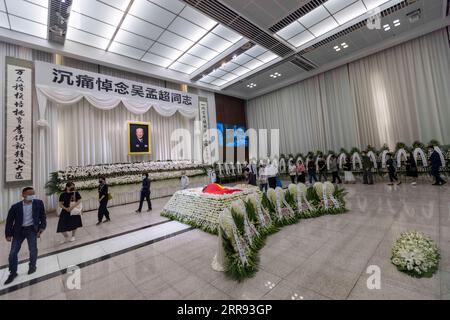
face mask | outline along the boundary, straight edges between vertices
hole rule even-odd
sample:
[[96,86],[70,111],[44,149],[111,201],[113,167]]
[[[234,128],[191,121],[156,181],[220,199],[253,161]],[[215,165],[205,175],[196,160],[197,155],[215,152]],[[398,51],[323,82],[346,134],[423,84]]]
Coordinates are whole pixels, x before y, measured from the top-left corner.
[[72,192],[75,191],[75,187],[72,187],[68,190]]
[[35,195],[29,195],[25,197],[25,200],[28,201],[33,201],[35,197]]

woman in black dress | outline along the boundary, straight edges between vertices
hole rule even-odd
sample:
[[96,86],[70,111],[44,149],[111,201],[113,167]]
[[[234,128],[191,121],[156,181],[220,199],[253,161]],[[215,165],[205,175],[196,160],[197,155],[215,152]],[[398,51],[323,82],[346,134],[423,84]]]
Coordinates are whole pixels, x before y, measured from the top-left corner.
[[415,160],[413,156],[410,154],[407,159],[406,164],[407,177],[412,177],[413,183],[412,181],[412,185],[416,185],[417,184],[418,172],[417,165]]
[[[71,211],[81,203],[81,197],[79,193],[75,190],[75,186],[73,182],[67,182],[65,191],[59,196],[59,207],[61,208],[61,212],[59,218],[57,229],[57,233],[63,233],[64,239],[60,242],[64,244],[67,240],[71,242],[75,241],[75,237],[76,229],[82,227],[81,215],[71,215]],[[72,232],[72,236],[69,240],[69,233],[67,232]]]

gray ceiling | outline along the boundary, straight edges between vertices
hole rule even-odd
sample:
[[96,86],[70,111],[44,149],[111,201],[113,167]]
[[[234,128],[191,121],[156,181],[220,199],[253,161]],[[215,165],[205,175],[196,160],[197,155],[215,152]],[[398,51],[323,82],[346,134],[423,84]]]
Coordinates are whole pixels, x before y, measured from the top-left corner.
[[[417,32],[428,23],[445,18],[445,10],[447,1],[437,0],[412,0],[410,4],[382,18],[381,25],[390,24],[390,31],[380,30],[370,30],[365,26],[360,28],[301,55],[316,65],[316,69],[307,72],[286,60],[280,63],[230,86],[224,91],[231,94],[249,98],[264,94],[290,83],[305,79],[317,73],[316,71],[331,65],[335,67],[341,64],[345,64],[348,59],[355,56],[362,57],[367,50],[369,55],[372,51],[367,49],[386,44],[405,34]],[[255,0],[248,1],[230,0],[219,0],[223,3],[244,15],[248,19],[266,30],[288,14],[308,1],[294,0],[285,1]],[[407,13],[414,12],[417,8],[421,10],[421,18],[412,24],[407,17]],[[345,42],[349,47],[338,52],[333,48],[337,45],[341,46]],[[275,79],[269,76],[275,72],[281,73],[283,75]],[[397,18],[401,22],[400,26],[394,28],[393,23]],[[248,83],[255,83],[257,87],[247,88]]]

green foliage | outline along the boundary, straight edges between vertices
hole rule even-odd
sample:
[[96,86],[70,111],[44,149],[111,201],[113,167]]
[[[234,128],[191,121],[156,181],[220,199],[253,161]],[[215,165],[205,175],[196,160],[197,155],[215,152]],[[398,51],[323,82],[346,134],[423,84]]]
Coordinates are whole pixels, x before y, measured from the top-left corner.
[[430,145],[435,146],[439,146],[440,144],[438,140],[434,139],[433,139],[427,144]]
[[293,194],[287,190],[286,189],[285,195],[285,199],[288,204],[292,207],[294,211],[298,209],[297,206],[297,200]]
[[424,150],[426,149],[426,145],[425,147],[424,143],[421,142],[417,140],[415,141],[414,141],[412,145],[413,149],[419,148]]
[[253,205],[251,201],[244,201],[245,206],[248,218],[253,224],[258,224],[259,222],[257,215],[256,209]]
[[231,213],[237,229],[239,233],[243,236],[245,233],[245,218],[234,210],[235,209],[231,208]]
[[339,152],[340,154],[345,153],[343,154],[349,155],[349,153],[345,148],[341,148]]
[[353,147],[350,151],[350,155],[353,155],[354,153],[358,153],[360,154],[361,152],[359,148],[355,147]]
[[[296,209],[296,200],[293,195],[287,190],[285,194],[285,198],[288,204],[294,209],[295,213],[294,217],[287,217],[280,220],[276,214],[276,211],[273,205],[265,194],[262,195],[262,205],[270,212],[273,217],[272,224],[264,228],[259,228],[259,236],[254,237],[246,252],[247,259],[247,263],[243,264],[230,239],[226,235],[222,228],[220,233],[222,236],[226,259],[225,268],[227,275],[236,280],[241,281],[247,278],[253,277],[258,270],[259,260],[259,250],[263,247],[268,236],[277,232],[284,226],[290,225],[298,223],[302,219],[307,219],[317,217],[326,214],[337,214],[346,212],[344,198],[346,194],[345,189],[337,187],[334,193],[335,198],[339,201],[342,207],[338,208],[330,208],[326,209],[319,205],[312,211],[304,211],[300,213]],[[320,205],[320,200],[312,187],[307,189],[307,198],[311,203],[314,202]],[[256,213],[255,209],[251,203],[245,202],[245,206],[250,220]],[[238,229],[242,229],[243,223],[238,215],[232,210],[231,213]],[[239,232],[243,239],[244,233]]]

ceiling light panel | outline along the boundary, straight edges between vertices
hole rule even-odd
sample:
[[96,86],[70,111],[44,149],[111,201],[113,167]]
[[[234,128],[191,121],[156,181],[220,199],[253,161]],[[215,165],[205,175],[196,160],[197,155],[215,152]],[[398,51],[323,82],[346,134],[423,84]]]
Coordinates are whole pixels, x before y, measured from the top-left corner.
[[361,1],[357,1],[349,6],[334,14],[334,17],[341,25],[354,19],[366,13],[367,11],[365,6]]
[[118,42],[127,45],[132,46],[138,48],[136,49],[147,50],[154,42],[155,41],[149,39],[121,29],[117,33],[115,38],[115,42]]
[[226,81],[229,82],[234,80],[238,78],[239,76],[235,74],[231,73],[226,73],[228,74],[223,75],[221,78]]
[[290,39],[289,42],[296,47],[299,47],[316,38],[314,36],[311,32],[307,31],[305,31],[301,33]]
[[279,35],[279,36],[287,40],[300,33],[304,31],[305,29],[299,22],[295,21],[283,29],[276,33]]
[[149,23],[137,18],[130,15],[127,15],[122,24],[121,28],[130,32],[150,39],[155,40],[161,35],[164,29]]
[[[307,14],[299,18],[296,22],[292,23],[276,33],[292,45],[298,48],[315,39],[324,35],[331,35],[331,31],[335,30],[340,26],[357,19],[366,14],[373,9],[389,2],[391,0],[328,0]],[[401,2],[401,0],[392,0],[393,4]]]
[[8,17],[6,13],[4,12],[0,12],[0,27],[4,28],[8,28],[8,29],[10,28],[8,20]]
[[188,50],[194,43],[194,42],[187,39],[169,31],[164,31],[163,33],[157,41],[161,43],[175,48],[179,50],[184,51]]
[[208,31],[188,21],[183,18],[179,17],[177,17],[171,24],[168,29],[169,30],[188,39],[193,41],[197,41],[205,35]]
[[222,52],[229,48],[233,43],[230,42],[212,33],[208,33],[204,38],[199,41],[200,44],[216,51],[221,52]]
[[[102,2],[122,11],[125,11],[127,8],[131,0],[101,0]],[[42,0],[45,1],[47,0]]]
[[371,10],[382,5],[386,3],[391,0],[362,0],[366,6],[368,10]]
[[277,58],[278,56],[275,54],[269,51],[267,51],[267,52],[259,56],[258,55],[258,59],[262,61],[263,63],[267,63]]
[[205,29],[209,30],[213,28],[218,23],[205,15],[188,6],[186,6],[180,14],[180,16],[190,21],[195,23],[200,26],[201,26]]
[[130,9],[129,14],[142,19],[146,21],[154,24],[163,28],[167,28],[177,15],[155,4],[148,1],[139,0],[134,2]]
[[195,67],[198,68],[199,68],[206,63],[207,63],[207,60],[202,59],[192,55],[186,53],[178,59],[178,61]]
[[220,69],[231,72],[232,71],[239,67],[239,65],[232,62],[229,62],[225,64],[220,67]]
[[238,64],[243,65],[253,59],[255,59],[254,58],[244,53],[240,55],[231,61]]
[[174,70],[188,74],[189,74],[195,71],[196,69],[195,67],[184,64],[179,62],[175,62],[168,68]]
[[27,34],[28,34],[41,38],[46,39],[47,37],[47,25],[45,25],[38,23],[25,19],[20,18],[12,15],[9,15],[9,19],[11,27],[11,29],[20,32]]
[[323,5],[321,5],[305,15],[299,19],[298,20],[302,25],[308,28],[329,17],[330,17],[330,15]]
[[264,63],[262,61],[255,59],[250,61],[243,65],[247,68],[251,70],[253,70],[263,65]]
[[332,14],[334,14],[339,11],[360,0],[328,0],[322,5]]
[[200,80],[201,82],[210,83],[213,81],[217,80],[217,78],[207,75],[203,77]]
[[143,61],[160,66],[166,68],[172,63],[172,61],[168,59],[162,57],[151,53],[146,53],[142,59]]
[[[76,12],[90,17],[112,25],[117,26],[122,18],[124,12],[111,6],[105,4],[96,0],[75,0],[73,2],[71,12]],[[71,26],[71,19],[69,19],[69,26]]]
[[[183,9],[185,6],[186,5],[177,0],[147,0],[166,9],[167,10],[168,10],[175,14],[179,14]],[[143,1],[141,0],[134,0],[137,1]]]
[[107,47],[109,43],[109,39],[108,39],[101,37],[70,27],[69,26],[67,33],[66,39],[69,40],[101,49],[106,50]]
[[70,19],[70,27],[74,28],[88,32],[105,38],[110,39],[113,35],[116,29],[117,28],[113,26],[100,21],[78,13],[76,12],[71,12]]
[[5,5],[4,0],[0,0],[0,11],[6,12],[6,8]]
[[214,81],[210,84],[212,84],[219,87],[227,83],[227,81],[222,79],[219,79]]
[[134,48],[117,42],[113,42],[110,47],[108,51],[112,52],[138,60],[142,58],[142,57],[145,53],[145,51]]
[[48,21],[48,10],[47,6],[43,7],[43,6],[38,5],[22,0],[6,0],[6,4],[9,15],[13,15],[18,17],[42,24],[46,26]]
[[167,46],[157,42],[153,45],[149,51],[162,57],[172,60],[172,61],[176,59],[182,54],[183,54],[183,51],[178,50]]
[[227,75],[227,72],[223,70],[219,69],[216,70],[209,74],[209,76],[216,77],[214,78],[219,78],[225,75],[226,73]]
[[318,37],[338,27],[339,26],[338,24],[333,17],[330,17],[326,19],[311,27],[309,30],[315,37]]
[[233,70],[232,73],[237,74],[235,75],[241,76],[251,71],[249,70],[251,69],[248,69],[244,67],[240,66],[242,67],[239,67]]
[[208,61],[211,60],[218,55],[218,52],[217,52],[199,44],[195,44],[188,52],[188,53],[198,57],[203,58]]
[[214,28],[212,32],[217,35],[224,39],[228,40],[230,42],[235,43],[242,39],[242,36],[241,36],[235,32],[227,28],[222,25],[216,25],[218,26]]
[[245,52],[246,54],[251,56],[253,57],[257,57],[264,53],[267,50],[261,46],[257,45],[255,45],[250,49]]

